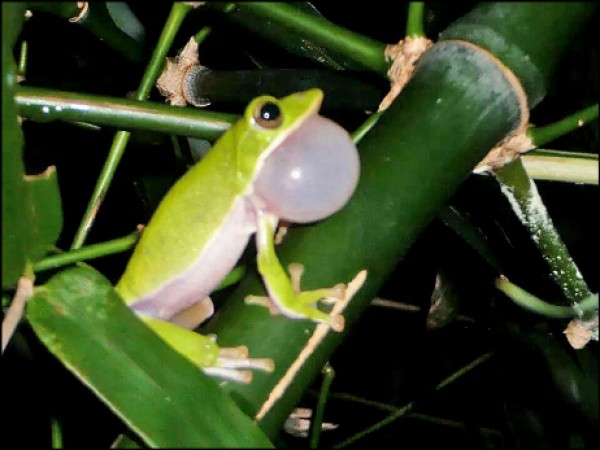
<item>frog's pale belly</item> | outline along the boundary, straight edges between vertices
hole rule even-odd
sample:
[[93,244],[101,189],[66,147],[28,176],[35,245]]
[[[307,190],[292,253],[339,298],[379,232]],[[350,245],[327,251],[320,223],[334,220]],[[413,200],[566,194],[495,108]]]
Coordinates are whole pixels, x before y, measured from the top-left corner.
[[212,292],[226,275],[232,270],[243,252],[252,234],[256,231],[254,207],[245,197],[240,196],[236,201],[221,225],[206,244],[197,258],[186,271],[164,283],[159,289],[128,304],[137,313],[168,321],[178,313],[200,301]]

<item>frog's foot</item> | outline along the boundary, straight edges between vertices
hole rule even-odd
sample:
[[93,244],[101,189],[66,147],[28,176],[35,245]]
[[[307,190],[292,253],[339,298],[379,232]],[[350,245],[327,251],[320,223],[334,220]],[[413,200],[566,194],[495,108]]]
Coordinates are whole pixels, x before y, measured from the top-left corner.
[[247,346],[240,346],[238,347],[220,348],[218,357],[216,363],[212,366],[203,368],[203,371],[208,375],[224,379],[247,384],[251,382],[253,375],[251,370],[243,370],[245,369],[260,370],[271,374],[274,370],[274,363],[272,359],[268,358],[248,358],[249,353]]
[[343,316],[336,314],[329,314],[320,310],[315,306],[318,301],[325,301],[328,303],[334,303],[345,298],[346,292],[346,286],[340,283],[332,288],[324,288],[306,291],[302,292],[300,284],[302,275],[305,267],[299,263],[293,263],[288,266],[288,270],[292,287],[295,293],[295,304],[293,307],[280,304],[280,303],[267,296],[262,296],[250,295],[245,298],[245,303],[262,306],[268,309],[274,315],[283,314],[290,318],[307,319],[320,323],[326,323],[335,331],[343,331],[345,323]]
[[300,282],[304,273],[304,265],[300,263],[292,263],[288,265],[288,271],[290,274],[290,280],[295,292],[300,295],[302,303],[307,304],[312,304],[320,301],[327,304],[336,303],[346,297],[346,285],[343,283],[339,283],[331,288],[327,288],[315,289],[311,291],[302,292],[302,288],[300,286]]
[[305,291],[301,291],[301,280],[304,270],[303,264],[299,263],[292,263],[288,265],[288,269],[292,286],[297,295],[297,299],[299,306],[297,312],[314,321],[321,323],[327,323],[335,331],[343,331],[345,323],[343,316],[335,314],[327,314],[317,309],[314,305],[319,301],[328,304],[334,304],[345,299],[346,295],[346,284],[340,283],[331,288],[323,288]]
[[300,301],[304,304],[313,304],[320,301],[326,304],[334,304],[346,298],[346,286],[344,283],[340,283],[331,288],[323,288],[302,292],[301,287],[301,280],[304,270],[303,264],[299,263],[290,263],[288,266],[288,270],[293,289],[300,296]]
[[228,348],[220,348],[217,344],[215,335],[203,335],[179,326],[172,323],[146,316],[140,316],[141,320],[153,330],[158,336],[175,350],[208,375],[244,383],[250,382],[252,378],[252,370],[259,370],[270,372],[274,371],[274,362],[270,359],[248,357],[248,348],[244,346]]
[[[245,299],[245,303],[266,307],[270,311],[272,315],[278,315],[283,314],[291,318],[308,319],[320,323],[326,323],[335,331],[343,331],[345,323],[343,316],[335,314],[329,314],[321,311],[312,305],[325,295],[320,291],[326,291],[326,293],[331,293],[332,289],[321,289],[313,291],[308,291],[300,293],[296,298],[299,299],[299,304],[293,309],[281,307],[269,297],[263,296],[248,295]],[[306,300],[308,303],[301,303]]]

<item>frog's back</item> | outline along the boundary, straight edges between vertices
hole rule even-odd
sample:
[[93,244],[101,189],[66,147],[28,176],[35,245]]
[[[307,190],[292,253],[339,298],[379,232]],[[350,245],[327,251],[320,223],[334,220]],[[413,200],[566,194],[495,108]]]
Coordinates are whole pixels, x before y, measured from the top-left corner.
[[[195,272],[215,269],[214,255],[206,255],[219,251],[220,241],[231,239],[239,242],[224,242],[223,251],[237,253],[228,258],[226,254],[219,256],[230,265],[234,264],[245,247],[252,230],[248,229],[244,215],[250,212],[242,196],[245,184],[236,181],[236,144],[235,133],[226,133],[201,161],[188,170],[172,187],[162,201],[144,230],[124,273],[116,288],[127,303],[132,304],[154,294],[166,285],[176,283],[181,278],[195,276],[199,281],[203,275]],[[222,277],[231,269],[220,267],[210,277]],[[214,267],[202,267],[202,259],[209,263]],[[171,297],[180,293],[170,292]],[[219,284],[219,278],[214,283]]]

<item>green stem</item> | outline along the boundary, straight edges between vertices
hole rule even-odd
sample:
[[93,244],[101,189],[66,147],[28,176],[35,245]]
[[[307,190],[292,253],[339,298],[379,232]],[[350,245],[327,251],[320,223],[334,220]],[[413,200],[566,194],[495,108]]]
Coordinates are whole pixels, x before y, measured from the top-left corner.
[[185,18],[192,8],[191,6],[185,3],[178,2],[173,4],[171,11],[154,50],[150,61],[143,76],[135,98],[138,100],[146,100],[149,95],[165,64],[165,58],[171,47],[176,34]]
[[[344,400],[350,402],[372,407],[382,410],[394,413],[399,411],[399,408],[393,405],[370,400],[350,394],[344,393],[333,393],[329,396],[334,399]],[[429,422],[438,425],[456,428],[465,429],[466,425],[461,422],[414,412],[410,412],[404,415],[407,418]],[[478,428],[478,432],[484,435],[502,436],[501,435],[500,431],[488,428]]]
[[198,45],[202,43],[210,33],[211,31],[211,27],[205,26],[194,36],[194,39]]
[[122,99],[118,98],[73,93],[40,88],[19,87],[15,96],[18,112],[21,117],[39,121],[60,120],[115,127],[153,131],[213,140],[219,137],[239,116],[214,112],[193,108],[174,108],[165,104]]
[[598,118],[599,114],[599,108],[598,103],[594,105],[579,111],[563,119],[548,125],[528,129],[527,134],[532,140],[534,145],[537,147],[541,146],[568,133],[577,129],[585,124]]
[[324,415],[325,406],[329,395],[331,385],[335,376],[335,371],[328,362],[322,369],[323,381],[319,395],[317,405],[311,424],[310,447],[311,449],[318,448]]
[[598,155],[593,153],[589,153],[569,151],[558,150],[552,149],[547,149],[537,148],[527,153],[527,155],[539,156],[558,157],[585,159],[594,160],[597,164],[598,160]]
[[355,144],[359,143],[373,127],[376,124],[383,113],[384,112],[378,112],[370,115],[352,134],[352,139]]
[[[118,131],[115,136],[110,151],[82,220],[70,249],[77,249],[82,246],[94,222],[99,209],[105,197],[129,139],[131,133],[127,131]],[[191,7],[183,3],[174,3],[151,59],[147,67],[135,96],[136,100],[146,100],[152,87],[156,81],[165,63],[165,59],[175,37],[176,33]]]
[[51,436],[52,444],[51,449],[62,449],[63,445],[62,430],[60,424],[56,418],[51,418]]
[[21,44],[20,52],[19,57],[18,63],[17,74],[18,75],[22,77],[25,77],[28,54],[28,46],[27,41],[23,40]]
[[[367,428],[334,446],[334,448],[340,448],[345,447],[354,442],[376,431],[393,422],[406,414],[414,408],[416,401],[412,401],[398,409],[383,420]],[[487,353],[482,355],[441,381],[435,388],[436,392],[451,384],[475,368],[479,366],[484,362],[491,358],[492,353]]]
[[425,6],[424,2],[410,2],[408,8],[408,17],[407,22],[406,33],[407,37],[415,38],[418,37],[425,37],[425,34],[423,26],[424,6]]
[[134,246],[140,236],[138,231],[124,237],[105,242],[87,246],[79,249],[47,257],[33,265],[34,272],[38,273],[44,271],[61,267],[79,262],[85,261],[129,250]]
[[511,204],[517,216],[529,232],[531,237],[549,266],[551,275],[561,288],[566,298],[573,304],[577,303],[592,294],[589,289],[564,243],[554,226],[533,180],[529,178],[521,160],[518,159],[496,171],[496,176],[502,191]]
[[246,10],[262,19],[285,25],[286,29],[291,33],[301,34],[311,41],[358,63],[385,76],[389,66],[384,57],[385,44],[353,32],[334,24],[322,17],[302,11],[301,9],[289,3],[265,2],[241,2],[236,4],[240,10]]
[[496,279],[496,287],[505,294],[518,305],[524,308],[544,316],[555,318],[563,318],[580,317],[585,313],[596,311],[598,310],[598,294],[592,294],[573,306],[567,306],[555,305],[542,300],[509,281],[506,277],[502,276]]
[[586,154],[582,157],[578,154],[566,152],[557,152],[554,156],[550,150],[544,152],[531,152],[526,154],[521,157],[524,166],[529,176],[533,179],[549,180],[576,183],[599,185],[598,162],[597,155]]
[[118,131],[114,137],[108,157],[97,181],[95,188],[74,239],[70,249],[74,250],[80,248],[84,243],[91,228],[94,222],[100,207],[107,193],[114,174],[121,159],[125,148],[130,137],[131,133],[127,131]]

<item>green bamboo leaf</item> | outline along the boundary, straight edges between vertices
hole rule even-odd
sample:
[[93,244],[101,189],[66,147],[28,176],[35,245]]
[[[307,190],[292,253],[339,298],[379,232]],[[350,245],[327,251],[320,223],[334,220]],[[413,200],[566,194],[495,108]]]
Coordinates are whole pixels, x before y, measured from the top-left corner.
[[15,43],[20,30],[25,7],[21,4],[8,4],[2,3],[2,10],[2,164],[2,287],[12,287],[25,269],[30,241],[30,230],[28,226],[31,222],[30,212],[26,207],[29,200],[29,194],[24,179],[24,165],[22,157],[23,137],[17,118],[16,106],[13,99],[16,86],[16,66],[12,54],[12,47]]
[[[20,149],[22,145],[22,134],[16,120],[16,112],[8,84],[11,77],[3,76],[2,89],[2,203],[2,287],[8,287],[14,284],[22,273],[26,263],[26,245],[28,238],[27,228],[22,225],[28,222],[26,211],[20,206],[24,204],[27,195],[26,188],[22,177],[24,170]],[[6,73],[6,65],[15,63],[10,59],[8,51],[2,50],[3,73]]]
[[26,176],[23,158],[23,136],[17,116],[17,109],[14,99],[16,88],[16,65],[11,51],[20,30],[25,7],[15,4],[3,4],[2,51],[2,171],[2,235],[3,239],[2,260],[2,287],[11,287],[26,270],[27,264],[42,257],[49,246],[55,243],[62,227],[61,202],[55,168],[50,168],[42,174],[34,176]]
[[28,304],[27,317],[37,335],[53,354],[112,409],[134,431],[151,447],[271,447],[271,443],[251,420],[241,412],[215,382],[174,351],[141,322],[126,306],[114,291],[110,282],[95,270],[85,267],[76,267],[61,272],[53,277],[44,286],[37,288]]
[[30,191],[34,219],[36,226],[33,228],[37,234],[36,244],[37,246],[33,251],[34,260],[37,260],[46,253],[49,247],[57,241],[62,228],[63,223],[61,199],[55,166],[51,166],[45,171],[39,175],[24,177],[27,183]]

